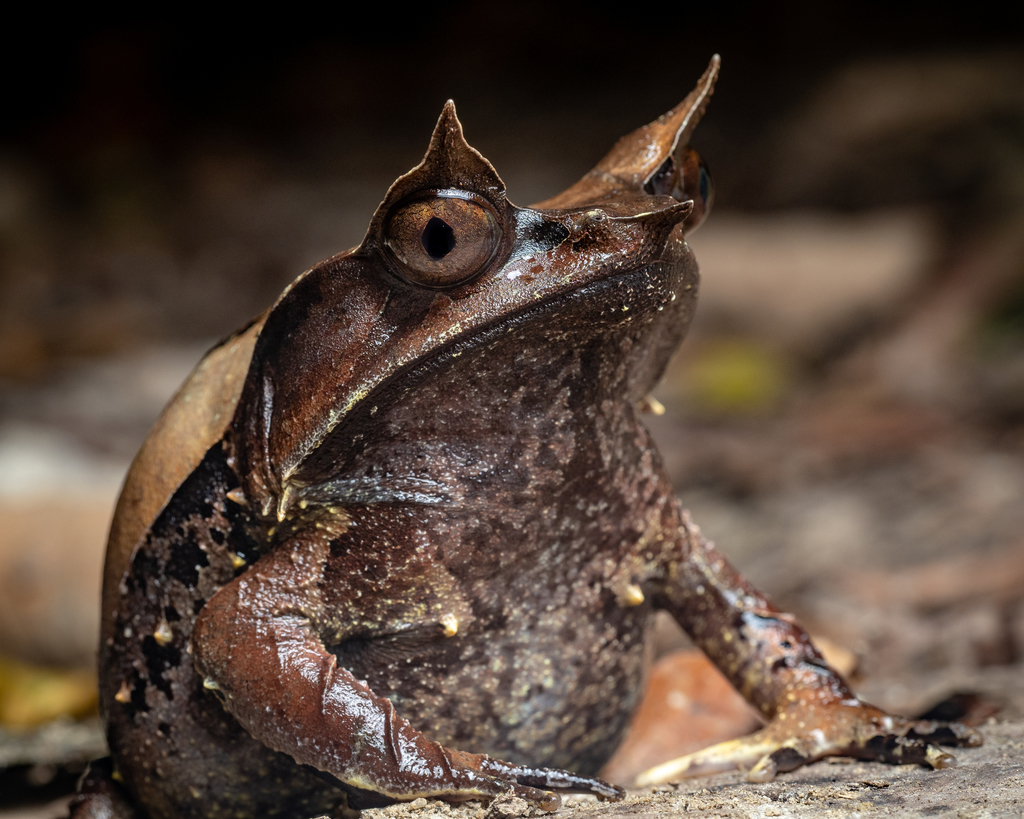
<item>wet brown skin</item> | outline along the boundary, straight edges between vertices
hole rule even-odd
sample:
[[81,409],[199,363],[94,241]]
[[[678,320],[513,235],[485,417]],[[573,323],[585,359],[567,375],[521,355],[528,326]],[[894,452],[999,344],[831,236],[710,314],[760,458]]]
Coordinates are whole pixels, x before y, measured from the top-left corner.
[[[492,166],[466,144],[450,104],[440,118],[425,161],[391,187],[360,247],[322,263],[295,281],[268,314],[210,353],[165,412],[130,472],[112,531],[105,577],[100,695],[118,785],[97,772],[87,783],[73,816],[303,816],[427,795],[456,801],[514,790],[548,810],[557,806],[556,789],[619,797],[622,791],[590,777],[614,750],[643,688],[646,633],[656,607],[670,611],[772,724],[778,770],[822,754],[792,738],[836,727],[832,751],[869,748],[886,716],[858,702],[790,618],[780,615],[712,550],[678,505],[637,409],[682,338],[695,306],[698,269],[683,236],[703,215],[697,159],[686,143],[711,94],[717,59],[685,102],[656,122],[627,137],[579,184],[533,209],[512,206]],[[870,749],[864,756],[917,759],[925,753]],[[420,219],[442,212],[456,240]],[[441,252],[407,261],[440,241]]]

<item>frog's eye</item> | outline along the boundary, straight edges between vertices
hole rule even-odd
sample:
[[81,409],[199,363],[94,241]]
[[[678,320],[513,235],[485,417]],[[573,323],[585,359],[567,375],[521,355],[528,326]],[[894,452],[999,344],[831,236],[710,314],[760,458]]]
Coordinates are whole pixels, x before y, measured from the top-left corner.
[[700,225],[710,210],[714,195],[710,174],[706,164],[696,151],[688,147],[682,151],[682,167],[677,167],[675,157],[670,156],[648,180],[645,185],[646,192],[655,195],[669,195],[680,201],[692,200],[694,204],[693,209],[683,222],[685,231],[690,232]]
[[714,196],[714,191],[709,171],[707,165],[697,152],[691,149],[687,149],[684,156],[682,174],[682,185],[685,199],[691,199],[695,202],[693,209],[683,222],[686,231],[691,231],[698,227],[710,211]]
[[488,206],[459,192],[442,192],[401,204],[390,217],[384,232],[384,243],[394,258],[399,275],[413,283],[432,288],[445,288],[461,284],[479,274],[493,258],[500,244],[501,232],[496,218]]

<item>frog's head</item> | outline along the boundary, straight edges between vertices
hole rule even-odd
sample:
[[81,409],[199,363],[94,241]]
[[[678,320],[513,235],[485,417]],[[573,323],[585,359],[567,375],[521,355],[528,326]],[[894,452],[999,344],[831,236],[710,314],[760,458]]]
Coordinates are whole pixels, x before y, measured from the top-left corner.
[[[322,482],[345,446],[341,442],[355,419],[409,397],[414,375],[464,356],[495,355],[492,342],[498,336],[516,335],[518,350],[527,352],[584,345],[608,348],[599,355],[616,363],[603,371],[601,389],[634,403],[649,391],[684,334],[695,305],[698,269],[683,236],[702,221],[712,200],[708,175],[688,141],[710,98],[719,67],[717,54],[693,91],[678,107],[620,140],[592,171],[560,195],[527,208],[513,205],[497,172],[465,139],[452,102],[445,104],[423,162],[393,183],[359,247],[329,259],[298,278],[276,302],[260,334],[229,438],[247,491],[265,513],[284,517],[306,487]],[[544,388],[545,355],[528,355],[516,364],[520,378]],[[458,401],[492,401],[479,391]]]

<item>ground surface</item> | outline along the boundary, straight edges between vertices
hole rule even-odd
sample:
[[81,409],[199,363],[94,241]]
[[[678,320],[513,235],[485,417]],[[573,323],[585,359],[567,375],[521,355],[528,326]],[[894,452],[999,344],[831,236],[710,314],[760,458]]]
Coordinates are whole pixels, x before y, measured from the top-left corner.
[[[985,746],[957,752],[959,766],[937,772],[910,766],[891,766],[845,760],[823,761],[798,772],[781,775],[773,784],[749,784],[738,774],[683,781],[680,785],[662,785],[649,792],[632,791],[622,803],[599,803],[589,797],[567,797],[557,816],[566,819],[643,819],[683,814],[694,817],[844,817],[867,816],[957,817],[961,819],[1020,816],[1024,809],[1024,722],[992,722],[984,726]],[[539,817],[548,815],[528,807],[522,800],[504,799],[488,807],[474,803],[453,806],[421,798],[411,803],[363,812],[364,819],[512,819],[519,816]],[[64,803],[49,806],[0,812],[4,819],[55,819]]]
[[[963,817],[1019,816],[1024,809],[1024,723],[993,723],[985,727],[986,744],[980,748],[958,752],[959,766],[939,773],[911,766],[897,767],[840,760],[818,763],[800,772],[783,775],[770,784],[749,784],[736,775],[685,781],[678,786],[661,786],[650,793],[631,792],[625,802],[600,804],[588,798],[568,799],[558,815],[578,819],[642,819],[684,814],[694,817],[844,817],[858,816]],[[493,806],[490,812],[468,806],[452,808],[423,801],[366,813],[367,818],[378,815],[416,819],[449,816],[494,819],[515,814],[509,807]]]

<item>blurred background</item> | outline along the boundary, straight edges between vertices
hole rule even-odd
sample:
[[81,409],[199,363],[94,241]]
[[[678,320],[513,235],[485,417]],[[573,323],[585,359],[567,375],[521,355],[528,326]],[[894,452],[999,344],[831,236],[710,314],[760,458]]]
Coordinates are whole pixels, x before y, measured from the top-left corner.
[[[657,395],[668,411],[650,422],[679,491],[703,529],[746,574],[838,651],[868,698],[908,714],[955,693],[970,693],[1009,719],[1024,714],[1024,215],[1024,12],[911,3],[893,11],[851,3],[727,4],[727,8],[639,7],[608,17],[586,7],[525,2],[507,8],[455,2],[428,6],[408,19],[385,7],[349,12],[338,20],[268,21],[223,28],[82,22],[73,30],[12,36],[3,54],[0,175],[0,765],[0,809],[67,788],[77,761],[98,752],[92,681],[102,555],[109,518],[126,467],[165,402],[210,344],[267,307],[298,272],[357,242],[391,181],[419,161],[444,100],[454,98],[469,141],[494,163],[516,204],[546,199],[583,175],[617,138],[681,101],[715,52],[723,54],[722,78],[693,143],[709,163],[717,194],[710,219],[691,239],[704,275],[698,320]],[[664,650],[681,640],[666,626],[658,631]]]

